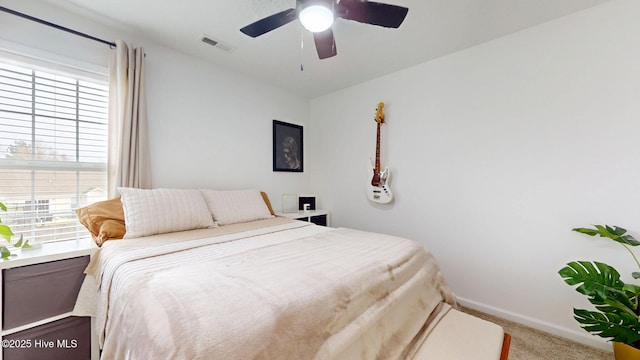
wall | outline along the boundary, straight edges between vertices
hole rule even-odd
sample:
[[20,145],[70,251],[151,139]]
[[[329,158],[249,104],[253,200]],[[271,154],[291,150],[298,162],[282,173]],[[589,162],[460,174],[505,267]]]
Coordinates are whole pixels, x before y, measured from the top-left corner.
[[[115,22],[102,25],[88,13],[77,13],[50,6],[46,2],[31,0],[1,1],[3,6],[108,40],[123,39],[146,49],[146,78],[152,164],[153,187],[210,187],[222,189],[257,187],[268,192],[277,211],[281,206],[281,194],[309,192],[309,173],[273,173],[272,168],[272,120],[276,119],[307,126],[309,117],[309,103],[306,99],[164,47]],[[79,63],[107,66],[109,46],[98,43],[0,12],[0,40],[15,43],[59,56],[77,59]],[[305,156],[312,151],[305,145]]]
[[[595,259],[615,264],[628,281],[635,264],[622,248],[569,231],[573,228],[602,222],[626,227],[636,236],[640,235],[639,141],[640,125],[640,48],[636,40],[640,35],[640,25],[634,14],[640,13],[640,1],[617,0],[507,37],[312,100],[311,109],[313,164],[311,183],[322,207],[331,210],[332,224],[406,236],[424,243],[438,258],[449,281],[463,304],[610,350],[610,346],[580,329],[572,318],[572,306],[585,306],[586,302],[560,279],[556,272],[570,260]],[[395,203],[385,206],[370,204],[363,192],[372,175],[367,159],[375,156],[375,111],[378,101],[385,101],[386,122],[382,131],[382,165],[392,168],[391,187],[395,194]]]

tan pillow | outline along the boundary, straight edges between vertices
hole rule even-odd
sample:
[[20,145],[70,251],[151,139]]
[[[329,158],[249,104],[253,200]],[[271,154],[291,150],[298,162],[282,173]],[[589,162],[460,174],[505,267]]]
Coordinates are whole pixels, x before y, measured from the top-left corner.
[[124,212],[120,198],[98,202],[76,210],[77,215],[80,223],[88,229],[97,245],[100,246],[106,241],[112,239],[123,239],[125,232]]
[[125,222],[121,220],[107,219],[101,224],[99,232],[95,240],[100,247],[105,241],[109,240],[118,239],[122,239],[126,233],[126,229]]
[[271,215],[275,215],[275,213],[272,207],[269,199],[267,194],[265,192],[261,191],[261,195],[271,214]]

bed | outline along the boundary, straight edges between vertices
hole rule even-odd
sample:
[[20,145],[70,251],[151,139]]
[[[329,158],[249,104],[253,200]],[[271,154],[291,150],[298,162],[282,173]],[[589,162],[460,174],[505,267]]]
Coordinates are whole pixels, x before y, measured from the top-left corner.
[[[136,229],[132,193],[149,195],[154,190],[140,191],[121,190],[127,233],[136,234],[121,241],[104,241],[85,271],[87,275],[78,299],[77,311],[93,316],[103,359],[427,359],[423,345],[443,318],[455,311],[455,300],[433,256],[418,242],[398,237],[343,228],[329,228],[273,216],[269,205],[257,191],[251,190],[250,202],[229,192],[203,194],[204,204],[214,225],[205,220],[195,228],[172,232],[159,228],[171,218],[156,214],[150,231]],[[157,201],[168,201],[165,193],[154,200],[143,199],[141,212],[162,211]],[[187,210],[190,220],[196,192],[184,207],[172,202],[173,216]],[[246,216],[246,209],[254,205],[257,210]],[[185,193],[179,193],[175,201],[184,201]]]

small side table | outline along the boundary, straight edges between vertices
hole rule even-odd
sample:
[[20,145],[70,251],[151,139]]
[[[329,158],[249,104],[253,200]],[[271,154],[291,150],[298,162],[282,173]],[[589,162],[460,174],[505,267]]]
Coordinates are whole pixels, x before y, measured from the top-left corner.
[[282,213],[277,213],[276,215],[292,219],[304,221],[313,223],[317,225],[325,226],[329,226],[329,215],[328,211],[322,210],[311,210],[307,211],[303,211]]

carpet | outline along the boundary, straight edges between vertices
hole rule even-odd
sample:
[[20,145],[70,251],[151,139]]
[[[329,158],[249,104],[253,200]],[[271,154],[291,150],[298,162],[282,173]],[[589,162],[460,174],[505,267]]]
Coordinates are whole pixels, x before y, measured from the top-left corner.
[[509,355],[509,360],[613,360],[614,356],[612,352],[608,352],[581,344],[522,325],[474,310],[464,307],[460,307],[460,310],[483,319],[493,322],[501,326],[512,336]]

